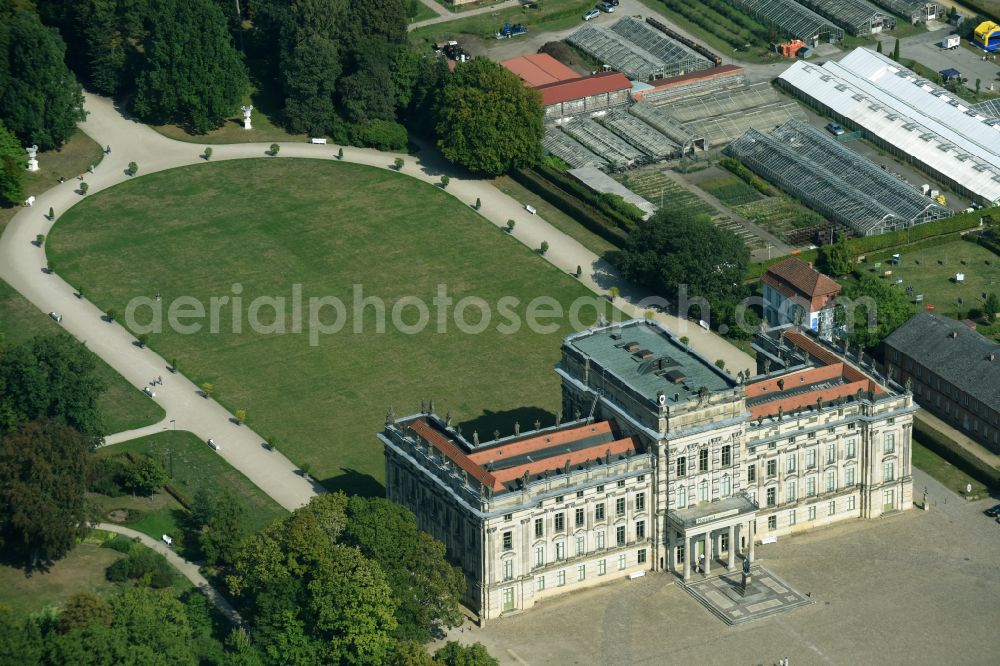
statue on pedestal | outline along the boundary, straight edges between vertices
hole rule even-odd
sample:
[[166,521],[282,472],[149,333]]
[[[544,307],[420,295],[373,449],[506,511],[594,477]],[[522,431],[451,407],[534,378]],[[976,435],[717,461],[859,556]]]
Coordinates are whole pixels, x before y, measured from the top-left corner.
[[38,149],[38,145],[32,145],[32,146],[25,148],[28,156],[28,164],[27,169],[30,171],[39,171],[39,166],[36,157]]
[[740,590],[739,589],[741,595],[746,596],[748,591],[752,584],[752,577],[750,571],[750,561],[749,557],[744,557],[742,565],[742,576]]
[[251,122],[251,114],[254,107],[251,105],[240,106],[244,116],[243,122],[245,131],[252,129]]

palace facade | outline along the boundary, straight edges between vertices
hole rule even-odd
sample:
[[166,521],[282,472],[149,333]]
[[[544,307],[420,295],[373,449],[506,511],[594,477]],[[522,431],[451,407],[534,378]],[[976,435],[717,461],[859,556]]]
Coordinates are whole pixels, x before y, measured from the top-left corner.
[[421,527],[446,544],[450,556],[464,571],[469,582],[465,603],[485,622],[508,612],[529,608],[541,599],[610,580],[662,572],[684,579],[739,567],[743,558],[754,559],[756,542],[842,520],[874,517],[912,507],[910,436],[914,403],[907,391],[840,357],[833,348],[792,326],[758,336],[758,375],[730,377],[657,323],[637,320],[588,330],[565,338],[557,371],[562,381],[563,411],[552,424],[533,423],[530,431],[513,422],[512,432],[483,442],[477,432],[465,433],[426,404],[418,414],[397,419],[391,412],[379,437],[385,450],[387,496],[413,510]]

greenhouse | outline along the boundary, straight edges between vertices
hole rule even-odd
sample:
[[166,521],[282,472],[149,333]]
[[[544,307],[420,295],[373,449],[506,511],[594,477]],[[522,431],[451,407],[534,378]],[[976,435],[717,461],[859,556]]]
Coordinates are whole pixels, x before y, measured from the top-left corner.
[[792,0],[732,0],[734,4],[740,7],[747,13],[763,23],[774,27],[787,34],[815,45],[820,42],[838,42],[843,39],[844,31],[822,16]]
[[608,162],[555,127],[546,126],[542,144],[547,152],[561,159],[574,168],[589,166],[602,168],[607,166]]
[[872,0],[873,3],[898,15],[907,18],[912,24],[921,23],[945,17],[946,12],[942,5],[935,2],[930,2],[926,0]]
[[632,145],[636,146],[654,160],[660,160],[681,155],[681,147],[669,138],[638,118],[624,111],[613,111],[598,119],[600,123],[620,136]]
[[592,119],[576,119],[561,125],[562,129],[573,138],[593,152],[607,160],[614,168],[619,169],[630,167],[639,162],[649,161],[643,152]]
[[712,63],[702,56],[635,19],[627,17],[614,24],[610,29],[591,25],[585,25],[568,36],[565,40],[606,65],[636,81],[648,81],[682,74],[711,67]]
[[853,35],[866,35],[891,30],[895,27],[895,19],[889,14],[866,0],[800,0],[801,4],[836,23]]
[[910,186],[807,123],[799,121],[790,121],[775,129],[771,136],[752,129],[728,146],[724,152],[740,161],[750,169],[833,221],[846,225],[862,236],[876,235],[951,216],[951,210],[932,201]]

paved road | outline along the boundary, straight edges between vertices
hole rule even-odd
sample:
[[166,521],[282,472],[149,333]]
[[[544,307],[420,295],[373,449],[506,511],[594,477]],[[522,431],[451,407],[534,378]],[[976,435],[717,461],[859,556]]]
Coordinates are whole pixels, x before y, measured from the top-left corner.
[[144,545],[165,556],[169,563],[190,581],[205,593],[210,600],[227,619],[234,624],[239,625],[243,623],[238,613],[222,595],[213,587],[209,583],[199,571],[199,565],[186,560],[164,543],[138,531],[112,523],[100,523],[95,526],[99,529],[139,539]]
[[453,13],[433,0],[422,0],[423,4],[435,11],[439,16],[410,24],[409,23],[408,30],[468,17],[491,12],[519,5],[519,0],[508,0],[476,9]]
[[[201,397],[199,389],[185,377],[169,373],[167,362],[149,348],[138,348],[134,337],[119,324],[102,321],[102,312],[85,299],[75,297],[75,289],[57,275],[44,273],[45,255],[31,244],[37,233],[49,234],[52,224],[45,216],[51,206],[57,217],[82,198],[75,192],[80,181],[74,180],[37,194],[34,208],[24,208],[9,222],[0,240],[0,276],[44,312],[57,311],[63,315],[62,325],[137,387],[145,387],[152,378],[163,377],[154,399],[166,410],[165,421],[175,420],[177,430],[189,430],[205,441],[210,437],[220,444],[219,454],[286,509],[302,506],[323,487],[298,475],[296,467],[280,454],[263,449],[263,438],[247,427],[232,424],[232,415],[215,401]],[[430,149],[421,150],[421,158],[356,148],[344,148],[344,161],[388,169],[397,156],[407,161],[401,172],[429,183],[437,182],[445,172],[452,178],[447,192],[470,204],[481,198],[481,215],[500,228],[509,218],[517,221],[514,237],[533,249],[546,240],[551,246],[544,259],[570,274],[583,267],[581,282],[598,294],[605,295],[612,286],[618,286],[622,296],[616,304],[629,315],[641,317],[646,308],[640,301],[649,294],[622,281],[611,266],[538,216],[527,213],[520,204],[484,181],[468,178]],[[89,115],[81,128],[101,145],[111,145],[113,150],[85,180],[93,193],[129,179],[123,172],[130,161],[138,162],[139,175],[201,162],[202,145],[168,139],[143,124],[123,117],[109,99],[87,94],[86,105]],[[692,347],[713,361],[722,358],[732,373],[752,368],[753,359],[716,335],[675,317],[660,314],[656,316],[679,335],[689,336]],[[213,160],[263,158],[270,144],[214,145]],[[330,146],[290,143],[281,145],[280,156],[335,160],[336,150]]]

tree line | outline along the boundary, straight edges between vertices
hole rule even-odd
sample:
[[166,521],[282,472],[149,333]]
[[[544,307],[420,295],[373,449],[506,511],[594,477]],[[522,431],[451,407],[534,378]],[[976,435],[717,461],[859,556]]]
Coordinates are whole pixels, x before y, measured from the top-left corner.
[[[44,149],[61,147],[84,117],[81,86],[114,98],[143,122],[154,124],[176,124],[197,135],[221,127],[253,91],[271,118],[291,132],[330,137],[339,144],[369,146],[385,150],[406,150],[410,131],[435,140],[447,158],[479,174],[494,175],[536,162],[541,158],[542,114],[539,95],[523,85],[518,77],[486,59],[474,59],[450,72],[444,59],[409,43],[406,20],[417,11],[416,0],[374,0],[365,4],[343,0],[250,0],[240,5],[229,0],[47,0],[35,11],[32,4],[15,0],[0,0],[0,116],[17,141]],[[4,133],[0,130],[0,154],[6,175],[0,175],[0,197],[13,204],[24,194],[10,180],[19,167],[19,151],[6,150]]]

